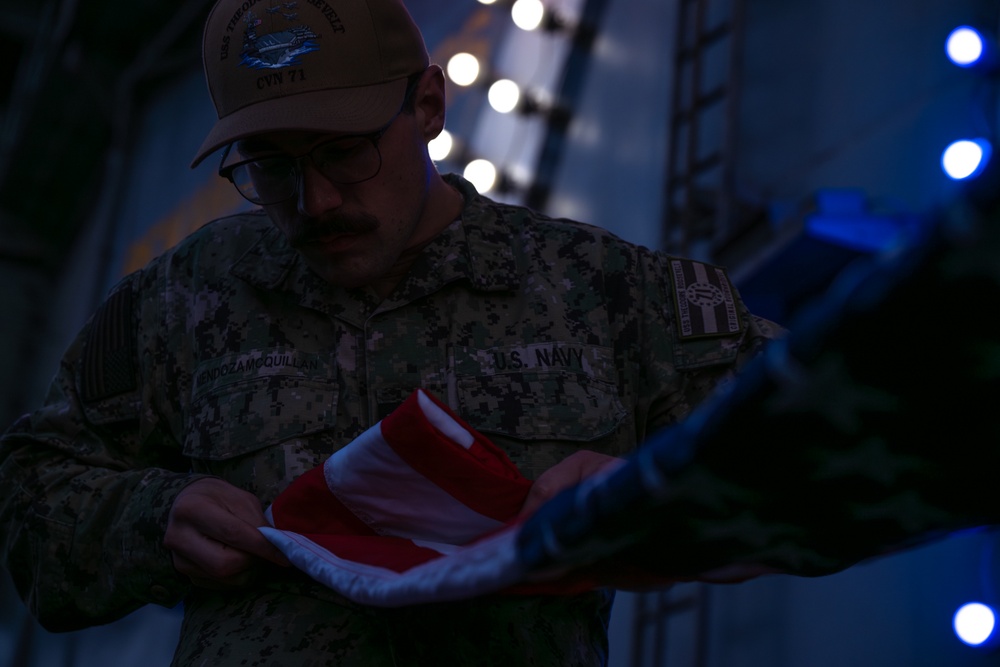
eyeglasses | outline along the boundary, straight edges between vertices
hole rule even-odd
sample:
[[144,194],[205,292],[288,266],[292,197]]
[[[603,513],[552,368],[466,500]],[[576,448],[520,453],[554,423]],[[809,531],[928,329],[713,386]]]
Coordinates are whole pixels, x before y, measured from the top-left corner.
[[267,205],[279,203],[297,196],[301,183],[301,160],[308,158],[324,177],[333,183],[343,185],[357,184],[374,178],[381,169],[382,159],[378,144],[380,140],[402,112],[401,109],[386,125],[372,133],[339,137],[318,145],[307,152],[298,156],[280,155],[255,157],[229,165],[225,164],[234,144],[227,146],[220,163],[219,174],[233,183],[242,197],[254,204]]
[[262,205],[276,204],[297,196],[301,185],[301,160],[308,158],[319,172],[332,183],[343,185],[357,184],[374,178],[380,171],[383,162],[378,142],[402,113],[411,106],[411,98],[418,87],[424,72],[417,72],[409,76],[400,109],[382,128],[367,134],[341,136],[318,145],[307,152],[296,156],[284,154],[260,156],[226,165],[234,144],[227,146],[220,161],[219,174],[233,183],[241,196],[253,204]]

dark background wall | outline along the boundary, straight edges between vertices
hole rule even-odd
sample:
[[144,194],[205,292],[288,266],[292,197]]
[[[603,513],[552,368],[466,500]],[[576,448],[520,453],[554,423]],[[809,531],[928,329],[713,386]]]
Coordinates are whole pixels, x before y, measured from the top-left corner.
[[[244,205],[214,174],[214,160],[191,172],[186,165],[213,118],[197,63],[201,19],[210,3],[47,2],[30,5],[2,0],[0,38],[2,132],[0,141],[0,351],[0,417],[5,425],[40,400],[63,347],[111,284],[210,219]],[[846,191],[862,203],[863,215],[840,226],[901,229],[947,205],[959,192],[938,167],[941,152],[952,139],[996,128],[996,77],[957,69],[944,59],[943,39],[959,23],[977,23],[997,35],[1000,11],[995,0],[815,0],[758,0],[746,6],[738,56],[732,191],[744,233],[714,244],[695,238],[688,251],[726,264],[755,310],[788,325],[799,305],[825,286],[847,262],[870,251],[809,233],[822,193]],[[485,7],[472,0],[408,0],[438,63],[464,49],[481,56],[497,72],[534,86],[572,92],[574,103],[544,204],[545,211],[599,224],[639,244],[662,248],[673,218],[666,209],[669,154],[678,138],[671,130],[679,0],[552,1],[547,7],[570,18],[603,3],[596,39],[584,58],[576,86],[565,86],[574,51],[560,33],[526,36],[510,26],[504,3]],[[961,602],[998,594],[983,577],[996,571],[994,532],[975,532],[816,580],[775,577],[740,585],[707,587],[710,612],[697,629],[683,614],[656,628],[672,641],[665,665],[693,665],[696,629],[707,637],[707,664],[720,667],[975,666],[1000,663],[1000,655],[960,645],[950,629],[950,616]],[[179,613],[152,608],[107,628],[53,637],[33,625],[2,579],[0,591],[0,665],[167,664]],[[484,104],[482,87],[452,88],[448,127],[473,156],[487,157],[512,173],[531,180],[550,129],[542,118],[499,116]],[[644,655],[632,640],[640,599],[623,594],[614,620],[612,665],[633,664]],[[708,117],[703,130],[705,147],[722,144],[722,122]],[[720,21],[733,16],[733,3],[717,0],[709,13]],[[710,211],[724,194],[711,182],[701,190]],[[706,74],[729,82],[734,75],[716,58]],[[496,197],[524,202],[528,191],[512,187]],[[456,160],[441,162],[444,171],[463,167]],[[746,446],[758,444],[766,435],[750,434]],[[922,318],[933,323],[933,303]]]

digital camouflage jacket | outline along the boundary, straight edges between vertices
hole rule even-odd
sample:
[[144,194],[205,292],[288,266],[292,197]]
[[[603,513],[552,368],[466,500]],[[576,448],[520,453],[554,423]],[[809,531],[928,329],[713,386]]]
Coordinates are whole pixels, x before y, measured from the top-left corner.
[[220,477],[269,503],[293,478],[320,463],[397,406],[416,387],[426,388],[505,450],[527,477],[534,478],[579,448],[624,456],[654,430],[678,420],[776,332],[772,324],[749,315],[722,269],[637,248],[598,228],[544,216],[482,197],[467,182],[451,177],[466,199],[464,214],[426,247],[393,293],[381,303],[369,291],[334,289],[309,271],[262,211],[214,221],[116,286],[67,352],[44,407],[18,421],[3,438],[0,450],[0,543],[5,564],[32,612],[50,629],[65,630],[111,621],[145,604],[185,605],[185,620],[175,661],[179,665],[603,664],[611,593],[600,592],[569,598],[497,597],[389,611],[357,607],[295,572],[275,568],[249,589],[229,593],[193,588],[175,572],[161,543],[173,498],[201,474]]

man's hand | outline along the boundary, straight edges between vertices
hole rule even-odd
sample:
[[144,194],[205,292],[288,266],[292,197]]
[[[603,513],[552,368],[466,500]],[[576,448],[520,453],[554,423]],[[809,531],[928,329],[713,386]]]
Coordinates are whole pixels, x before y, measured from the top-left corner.
[[219,479],[208,478],[193,482],[178,494],[171,509],[163,544],[172,554],[174,567],[180,574],[188,576],[195,585],[211,588],[227,588],[244,586],[251,582],[254,574],[264,560],[283,566],[289,565],[283,554],[267,540],[257,528],[268,524],[263,514],[259,500],[251,494]]
[[591,451],[581,450],[574,453],[539,476],[533,483],[519,514],[523,517],[534,513],[541,505],[564,489],[575,485],[584,479],[598,472],[611,467],[616,467],[625,461],[622,459]]

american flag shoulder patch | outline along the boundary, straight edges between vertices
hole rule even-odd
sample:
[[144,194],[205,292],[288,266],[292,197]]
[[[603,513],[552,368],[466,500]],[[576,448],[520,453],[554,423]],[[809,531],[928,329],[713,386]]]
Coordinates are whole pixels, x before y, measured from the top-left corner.
[[688,259],[672,259],[669,264],[674,284],[674,301],[680,338],[685,339],[703,337],[732,335],[741,332],[742,325],[732,287],[724,268]]
[[138,389],[135,371],[137,348],[132,332],[133,297],[130,286],[126,286],[109,297],[101,306],[95,315],[85,348],[82,378],[82,398],[86,403],[102,400]]

